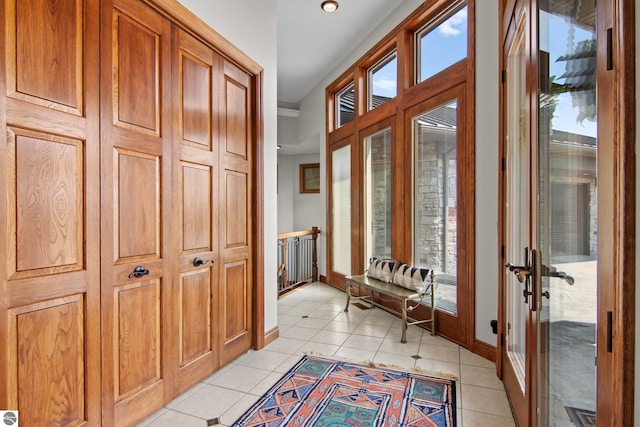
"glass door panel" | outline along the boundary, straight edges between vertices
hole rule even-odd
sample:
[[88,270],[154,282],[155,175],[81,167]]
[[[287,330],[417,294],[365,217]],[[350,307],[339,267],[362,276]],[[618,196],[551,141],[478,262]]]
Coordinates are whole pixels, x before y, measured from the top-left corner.
[[531,320],[529,308],[529,297],[522,294],[529,291],[529,278],[525,276],[518,278],[514,273],[514,267],[519,266],[525,268],[529,265],[531,210],[530,198],[531,148],[526,72],[527,64],[526,14],[522,12],[505,55],[506,76],[504,97],[505,109],[505,147],[504,152],[506,169],[504,179],[504,234],[505,260],[514,265],[504,270],[504,287],[505,323],[503,327],[505,339],[503,358],[504,368],[504,384],[513,408],[518,425],[529,425],[530,420],[529,389],[530,357],[527,338],[531,332]]
[[437,309],[453,314],[457,314],[457,183],[458,141],[457,100],[452,100],[440,106],[413,117],[414,161],[414,214],[413,261],[415,265],[422,266],[441,272],[436,301]]
[[[529,151],[530,147],[529,138],[525,73],[526,69],[524,21],[523,17],[508,55],[507,62],[507,136],[506,159],[507,170],[506,187],[506,259],[517,264],[526,264],[523,249],[530,247],[529,239],[530,185],[529,177],[530,163]],[[505,269],[506,279],[507,309],[506,348],[509,360],[514,369],[521,390],[524,395],[526,376],[525,362],[526,342],[526,322],[528,315],[528,306],[521,291],[522,287],[517,281],[516,277]]]
[[351,146],[347,145],[332,151],[331,155],[332,201],[331,208],[332,222],[332,271],[345,275],[351,274],[351,232],[352,228],[351,223]]
[[542,290],[539,335],[538,400],[541,416],[540,425],[576,426],[595,425],[596,379],[596,270],[597,248],[596,169],[596,72],[595,0],[547,0],[539,3],[539,51],[538,164],[537,246],[542,260],[541,286]]
[[392,129],[388,128],[364,138],[364,166],[365,174],[364,178],[365,204],[365,266],[371,257],[382,258],[391,258],[391,142]]

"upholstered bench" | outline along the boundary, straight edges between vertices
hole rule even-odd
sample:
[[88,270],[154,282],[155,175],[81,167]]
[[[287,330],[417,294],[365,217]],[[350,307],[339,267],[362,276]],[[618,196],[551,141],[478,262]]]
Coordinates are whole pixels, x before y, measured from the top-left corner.
[[[408,326],[431,322],[432,323],[431,334],[436,336],[436,328],[435,311],[436,307],[435,294],[435,273],[431,270],[426,281],[421,281],[414,286],[410,286],[414,289],[412,289],[402,286],[393,281],[387,281],[365,275],[354,275],[346,276],[346,288],[347,300],[344,312],[348,312],[351,301],[363,300],[372,307],[376,306],[392,312],[401,316],[402,322],[402,331],[401,342],[406,344],[406,331]],[[431,307],[432,307],[430,319],[418,320],[410,317],[408,313],[415,309],[423,300],[426,297],[430,298]],[[395,298],[401,301],[401,312],[399,313],[391,309],[376,302],[373,297],[376,294],[383,295]],[[351,286],[361,286],[371,291],[371,295],[367,295],[355,297],[351,295]],[[397,281],[398,274],[394,271],[391,277],[395,277]],[[409,303],[416,302],[413,306]]]

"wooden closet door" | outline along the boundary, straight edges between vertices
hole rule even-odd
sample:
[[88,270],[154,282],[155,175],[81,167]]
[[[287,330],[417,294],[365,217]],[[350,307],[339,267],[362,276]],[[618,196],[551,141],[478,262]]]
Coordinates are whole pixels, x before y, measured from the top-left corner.
[[105,425],[128,425],[158,409],[171,399],[173,391],[171,298],[172,244],[171,215],[171,100],[171,24],[141,2],[135,1],[101,1],[101,54],[102,210],[102,326],[103,420]]
[[253,113],[251,108],[253,94],[252,81],[249,75],[228,61],[225,61],[220,94],[220,105],[221,133],[220,146],[221,170],[219,174],[220,196],[220,275],[219,299],[221,306],[220,317],[221,365],[226,364],[251,348],[253,335],[252,232],[251,208],[252,204],[252,121]]
[[59,2],[44,0],[0,0],[0,132],[0,344],[0,408],[18,410],[20,425],[100,425],[100,398],[99,187],[98,38],[98,0],[74,0]]
[[177,392],[180,393],[212,373],[219,365],[218,336],[219,299],[212,296],[218,293],[219,272],[218,251],[218,155],[219,137],[218,90],[222,61],[212,50],[174,26],[173,35],[173,135],[174,159],[173,182],[175,230],[178,238],[179,269],[172,295],[174,307],[177,342]]

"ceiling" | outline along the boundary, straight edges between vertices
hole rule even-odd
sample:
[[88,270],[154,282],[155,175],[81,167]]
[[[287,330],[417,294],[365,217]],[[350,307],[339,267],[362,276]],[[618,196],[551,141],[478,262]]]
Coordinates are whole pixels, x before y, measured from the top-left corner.
[[339,0],[339,9],[332,13],[325,13],[320,6],[323,0],[277,0],[277,56],[278,106],[295,110],[302,99],[359,44],[375,28],[394,10],[401,4],[404,0]]

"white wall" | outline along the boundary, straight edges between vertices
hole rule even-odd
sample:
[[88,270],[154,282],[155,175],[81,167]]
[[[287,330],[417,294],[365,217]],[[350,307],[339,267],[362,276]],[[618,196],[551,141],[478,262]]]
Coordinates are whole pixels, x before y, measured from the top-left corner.
[[230,0],[178,0],[185,6],[220,34],[263,67],[264,158],[264,236],[265,330],[268,331],[277,326],[277,261],[275,247],[277,236],[277,205],[276,182],[277,158],[276,150],[277,132],[277,41],[276,0]]
[[476,293],[476,317],[475,333],[477,339],[495,346],[497,336],[492,333],[489,323],[492,319],[497,319],[498,307],[498,210],[499,96],[499,45],[499,0],[483,0],[476,3],[476,166],[475,174],[476,180],[476,275],[475,279]]
[[[477,86],[477,103],[482,106],[477,113],[476,124],[476,204],[476,239],[477,245],[476,264],[478,273],[476,279],[476,338],[491,345],[496,345],[496,336],[491,333],[489,321],[497,318],[498,280],[497,276],[498,254],[497,244],[498,138],[498,49],[500,45],[498,37],[498,0],[483,0],[477,3],[476,36],[478,42],[476,74],[478,80],[483,83]],[[321,183],[322,194],[327,194],[324,187],[326,180],[324,175],[326,160],[325,113],[325,89],[332,82],[376,43],[386,35],[407,16],[424,2],[417,0],[405,0],[383,24],[377,28],[333,70],[300,102],[299,137],[302,138],[320,135]],[[325,265],[320,265],[321,274],[326,275],[326,253],[321,258]],[[323,211],[324,220],[322,225],[326,230],[326,215]]]
[[304,155],[293,156],[294,168],[292,179],[294,189],[293,193],[294,231],[309,230],[314,226],[320,227],[321,221],[324,221],[324,211],[326,208],[325,197],[321,189],[321,193],[303,194],[300,193],[299,164],[319,163],[320,159],[319,154],[308,154]]
[[277,197],[278,201],[278,229],[278,233],[284,233],[294,231],[294,204],[293,200],[294,188],[294,184],[291,178],[294,170],[293,156],[290,156],[278,154],[277,158],[278,164],[278,181],[277,185],[278,189]]
[[[325,88],[329,85],[371,48],[375,44],[390,32],[403,20],[424,2],[421,0],[403,0],[395,11],[390,14],[389,18],[371,32],[360,45],[356,46],[351,52],[346,52],[343,61],[327,74],[323,80],[308,94],[303,98],[299,104],[300,113],[299,117],[298,138],[303,141],[312,138],[318,141],[320,149],[321,179],[321,194],[323,198],[323,203],[326,203],[326,163]],[[326,276],[326,204],[320,213],[320,224],[321,234],[318,240],[319,248],[323,248],[324,252],[319,255],[319,274]]]

